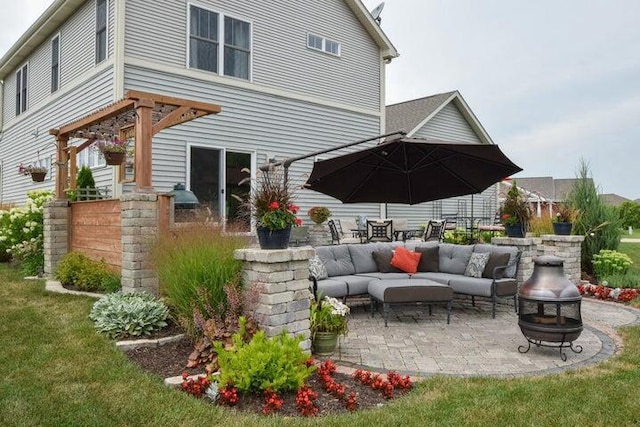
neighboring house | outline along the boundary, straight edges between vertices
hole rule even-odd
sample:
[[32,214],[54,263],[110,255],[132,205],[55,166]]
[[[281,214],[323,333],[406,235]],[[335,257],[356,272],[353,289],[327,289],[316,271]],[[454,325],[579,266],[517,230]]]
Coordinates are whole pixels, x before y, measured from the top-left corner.
[[620,206],[622,203],[627,202],[631,202],[632,200],[616,194],[612,193],[608,193],[606,194],[602,194],[600,195],[605,204],[607,204],[613,206]]
[[[416,137],[470,143],[493,144],[492,140],[458,91],[453,91],[386,106],[386,131],[390,132],[402,130],[406,131],[408,137]],[[411,206],[392,204],[387,205],[387,216],[391,218],[408,218],[410,225],[414,227],[425,223],[430,219],[437,219],[447,215],[471,216],[488,218],[484,222],[491,222],[498,208],[497,185],[490,187],[479,195],[458,197]]]
[[[248,191],[238,183],[249,175],[255,179],[257,166],[272,158],[282,160],[384,133],[384,68],[398,53],[360,0],[241,1],[209,0],[56,0],[0,60],[0,185],[0,202],[24,202],[26,190],[53,187],[55,144],[47,130],[60,127],[121,99],[129,89],[219,104],[223,112],[162,131],[153,138],[153,188],[160,192],[170,191],[175,183],[183,182],[214,212],[231,218],[237,215],[236,195],[241,197]],[[300,189],[298,200],[304,212],[313,205],[329,206],[335,216],[380,215],[379,204],[347,205],[317,193]],[[94,150],[83,150],[77,163],[91,165],[97,185],[111,186],[115,197],[133,187],[118,181],[117,168],[104,166],[104,162]],[[17,172],[19,166],[40,163],[50,167],[47,182],[35,183]],[[291,181],[302,184],[311,170],[313,158],[294,163],[290,170]]]

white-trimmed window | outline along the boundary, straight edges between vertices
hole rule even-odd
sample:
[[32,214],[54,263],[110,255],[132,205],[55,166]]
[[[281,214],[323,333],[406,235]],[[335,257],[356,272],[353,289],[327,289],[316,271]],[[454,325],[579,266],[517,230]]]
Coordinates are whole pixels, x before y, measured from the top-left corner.
[[60,36],[56,35],[51,41],[51,51],[52,55],[51,66],[51,93],[55,92],[59,89],[60,79]]
[[189,67],[248,80],[250,79],[251,50],[251,24],[247,22],[196,6],[190,4],[189,9]]
[[28,68],[28,64],[25,64],[17,71],[16,76],[16,103],[15,107],[16,116],[17,116],[27,110]]
[[107,58],[107,29],[108,7],[108,0],[96,0],[96,19],[95,42],[95,59],[96,65]]
[[83,166],[87,166],[90,168],[102,167],[106,165],[104,158],[96,148],[90,147],[78,153],[77,158],[77,164],[78,168]]
[[314,50],[322,51],[322,52],[337,56],[340,56],[341,52],[341,47],[340,43],[330,40],[320,36],[308,33],[307,38],[307,47]]

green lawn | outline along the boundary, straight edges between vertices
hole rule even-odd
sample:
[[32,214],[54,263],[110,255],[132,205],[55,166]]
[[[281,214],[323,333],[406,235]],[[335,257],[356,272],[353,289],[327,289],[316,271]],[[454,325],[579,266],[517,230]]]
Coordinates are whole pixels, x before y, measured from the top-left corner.
[[338,426],[513,426],[640,425],[640,401],[637,397],[640,381],[640,327],[623,328],[624,353],[598,365],[573,372],[537,378],[506,379],[433,377],[421,382],[408,397],[393,401],[384,408],[347,415],[316,419],[283,418],[241,414],[216,407],[165,387],[161,379],[142,372],[106,339],[96,335],[88,316],[93,300],[82,297],[46,293],[42,282],[24,281],[2,264],[0,273],[0,425],[5,426],[249,426],[254,425],[277,426],[319,425]]
[[617,250],[626,254],[630,257],[633,262],[629,270],[630,272],[640,274],[640,243],[630,242],[621,242]]

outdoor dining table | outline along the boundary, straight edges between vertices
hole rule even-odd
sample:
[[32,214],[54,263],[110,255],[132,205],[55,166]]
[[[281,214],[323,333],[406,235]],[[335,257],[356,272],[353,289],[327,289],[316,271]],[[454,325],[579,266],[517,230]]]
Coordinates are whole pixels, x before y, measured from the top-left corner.
[[393,232],[395,241],[399,241],[401,238],[404,243],[408,239],[416,235],[422,231],[421,229],[395,229]]

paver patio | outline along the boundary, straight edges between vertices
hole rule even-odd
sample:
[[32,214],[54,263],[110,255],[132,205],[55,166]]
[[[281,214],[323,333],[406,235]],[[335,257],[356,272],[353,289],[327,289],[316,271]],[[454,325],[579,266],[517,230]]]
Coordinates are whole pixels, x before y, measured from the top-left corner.
[[446,308],[440,305],[434,305],[432,317],[428,313],[428,308],[410,305],[396,307],[389,317],[389,326],[385,328],[380,311],[371,319],[368,303],[353,302],[348,336],[340,338],[340,345],[332,358],[343,366],[352,367],[362,367],[375,371],[393,370],[416,377],[435,375],[514,377],[555,373],[596,363],[614,355],[622,342],[615,332],[616,327],[640,323],[640,311],[621,304],[583,299],[582,310],[584,329],[581,335],[573,344],[583,346],[583,351],[577,354],[566,348],[567,362],[561,360],[559,349],[533,346],[528,353],[519,353],[518,347],[528,345],[518,326],[518,319],[512,304],[500,304],[495,319],[491,318],[491,307],[488,301],[476,301],[476,307],[472,306],[470,300],[454,299],[450,325],[446,324]]

